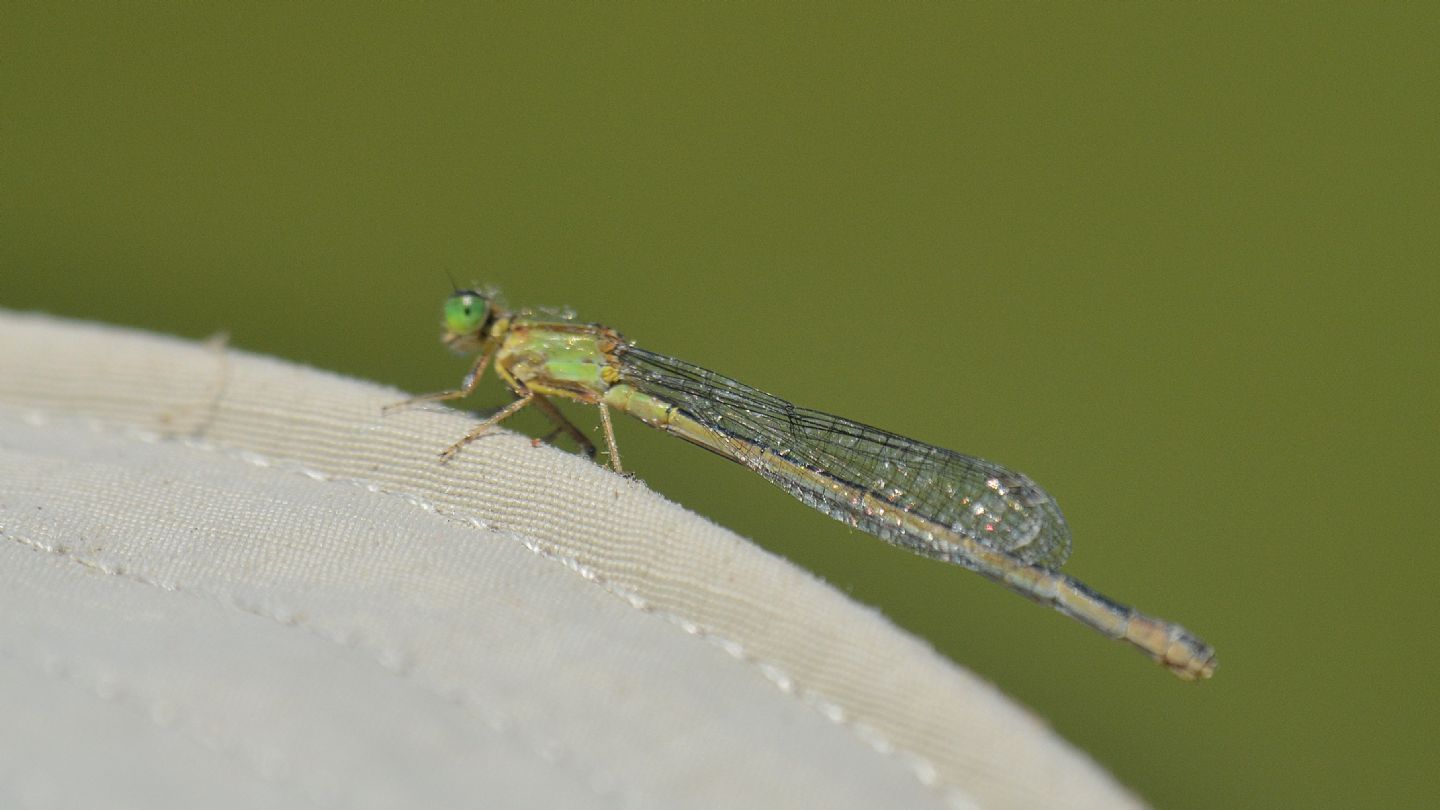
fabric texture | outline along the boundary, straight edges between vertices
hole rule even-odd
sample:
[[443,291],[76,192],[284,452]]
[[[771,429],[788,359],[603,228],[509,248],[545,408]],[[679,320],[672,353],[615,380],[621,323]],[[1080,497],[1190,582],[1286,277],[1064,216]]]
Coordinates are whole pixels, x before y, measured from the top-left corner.
[[807,573],[588,460],[501,430],[442,466],[434,454],[475,422],[440,407],[380,415],[402,392],[227,348],[96,325],[0,311],[0,718],[0,806],[9,807],[790,807],[1130,807],[1139,803],[1100,768],[999,692]]

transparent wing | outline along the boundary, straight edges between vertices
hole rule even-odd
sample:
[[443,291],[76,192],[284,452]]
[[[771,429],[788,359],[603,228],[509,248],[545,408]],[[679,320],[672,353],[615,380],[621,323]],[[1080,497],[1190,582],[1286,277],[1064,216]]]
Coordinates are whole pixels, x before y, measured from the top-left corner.
[[[803,408],[700,367],[630,345],[618,351],[622,381],[642,392],[670,402],[713,433],[725,455],[744,464],[814,508],[889,541],[943,559],[950,553],[929,537],[916,536],[874,516],[858,498],[814,483],[816,477],[838,481],[915,515],[1003,551],[1028,564],[1057,569],[1070,554],[1071,536],[1062,514],[1050,496],[1022,474],[987,461],[920,442],[836,416]],[[809,481],[767,460],[767,451],[814,472]]]

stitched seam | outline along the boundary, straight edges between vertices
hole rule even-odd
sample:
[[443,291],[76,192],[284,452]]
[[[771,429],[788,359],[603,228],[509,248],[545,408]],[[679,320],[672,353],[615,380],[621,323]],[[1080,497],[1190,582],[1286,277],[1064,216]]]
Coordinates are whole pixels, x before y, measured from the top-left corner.
[[[881,756],[898,762],[927,788],[937,791],[951,808],[974,808],[980,802],[961,787],[943,782],[938,767],[930,759],[895,745],[883,732],[850,715],[846,709],[815,690],[801,684],[782,667],[750,653],[743,644],[703,626],[686,617],[655,606],[643,596],[616,583],[572,557],[549,550],[522,534],[501,531],[476,516],[450,511],[410,492],[388,489],[372,481],[327,473],[295,461],[274,459],[255,451],[229,447],[193,435],[171,436],[126,425],[112,425],[95,418],[55,418],[42,411],[30,409],[21,414],[25,422],[42,428],[59,421],[76,422],[99,434],[118,435],[148,444],[180,444],[189,448],[215,453],[256,467],[305,476],[315,481],[353,486],[374,494],[397,498],[412,507],[487,532],[499,532],[519,539],[523,546],[536,555],[561,565],[643,612],[654,615],[680,628],[684,632],[713,644],[738,661],[752,667],[783,693],[795,698],[838,726],[849,728],[852,734]],[[548,762],[556,763],[559,746],[542,748],[532,746],[532,751]],[[241,604],[235,607],[290,625],[297,623],[294,617],[272,616]],[[385,669],[404,675],[403,665],[373,656]],[[333,642],[350,647],[348,640],[329,638]],[[596,784],[593,776],[586,784]],[[451,701],[449,695],[437,695]]]
[[[380,665],[382,669],[409,682],[424,692],[446,703],[458,706],[500,736],[514,741],[521,749],[550,765],[559,766],[568,760],[580,777],[580,782],[598,798],[613,800],[616,807],[632,805],[635,797],[616,789],[613,782],[592,767],[583,767],[579,755],[556,741],[525,737],[521,723],[513,718],[498,716],[488,707],[480,712],[466,696],[438,689],[422,681],[410,679],[410,661],[404,656],[386,655],[357,633],[328,631],[309,622],[300,613],[273,610],[261,605],[205,589],[165,582],[121,565],[106,564],[77,554],[65,544],[50,546],[15,534],[0,526],[0,535],[32,550],[56,556],[91,570],[169,592],[186,593],[283,625],[300,628],[314,636],[342,648],[354,651]],[[250,451],[233,450],[199,440],[186,438],[180,442],[255,465],[304,475],[315,480],[361,486],[375,493],[401,497],[412,505],[439,514],[434,506],[402,493],[387,492],[363,481],[343,479],[297,465],[272,463],[268,458]],[[126,428],[113,429],[96,420],[78,420],[100,435],[117,434],[147,443],[174,443],[162,435]],[[40,427],[53,424],[45,414],[32,412],[25,415],[25,422]],[[481,527],[485,525],[477,520],[469,522]]]
[[[79,556],[63,545],[52,547],[0,528],[0,536],[37,552],[51,555],[100,573],[172,593],[183,593],[283,625],[301,629],[313,636],[347,650],[351,650],[380,665],[381,669],[410,683],[425,693],[446,703],[458,706],[501,737],[514,740],[518,747],[550,765],[563,765],[568,755],[581,773],[583,782],[599,799],[614,798],[625,804],[621,796],[608,797],[596,786],[604,783],[593,769],[578,767],[578,757],[558,743],[528,739],[519,733],[522,725],[513,719],[484,712],[476,712],[465,697],[435,689],[423,682],[409,679],[410,668],[405,657],[388,655],[374,649],[358,633],[330,632],[310,623],[296,613],[275,611],[206,589],[163,582],[119,565],[109,565]],[[284,769],[242,756],[262,780],[284,783],[277,775]],[[213,750],[225,750],[219,742],[212,746],[191,733],[195,739]],[[163,701],[151,700],[152,710],[162,706]],[[313,804],[319,800],[307,792],[307,796]],[[104,698],[104,690],[96,689],[97,696]],[[0,656],[6,649],[0,644]]]

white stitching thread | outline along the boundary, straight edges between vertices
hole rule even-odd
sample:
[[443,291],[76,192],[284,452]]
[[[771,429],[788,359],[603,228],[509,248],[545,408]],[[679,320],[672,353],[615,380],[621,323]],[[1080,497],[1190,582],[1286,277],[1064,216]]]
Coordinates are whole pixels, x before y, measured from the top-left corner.
[[[305,621],[303,616],[233,595],[161,581],[117,565],[111,565],[80,556],[63,543],[50,546],[15,534],[0,526],[0,536],[37,551],[54,555],[95,571],[166,591],[189,593],[283,625],[298,627],[337,646],[364,654],[392,674],[403,677],[410,675],[410,660],[402,654],[371,645],[355,634],[333,632]],[[496,715],[490,706],[478,706],[464,695],[436,688],[421,681],[413,681],[420,689],[466,710],[496,733],[510,738],[538,759],[551,764],[560,764],[569,759],[575,766],[580,781],[599,798],[613,800],[618,808],[634,803],[621,792],[621,787],[592,768],[580,767],[580,758],[557,741],[520,735],[521,724],[511,717]],[[303,474],[316,480],[358,486],[372,492],[399,497],[411,505],[439,512],[408,493],[388,492],[369,482],[342,478],[287,462],[278,462],[252,451],[227,449],[203,440],[184,438],[178,442],[203,450],[211,451],[258,467]],[[157,433],[126,427],[113,428],[93,419],[74,420],[100,435],[117,435],[150,444],[171,443],[176,441]],[[29,411],[23,417],[26,423],[39,427],[51,427],[68,420],[54,420],[41,412]],[[276,781],[275,775],[259,768],[264,763],[252,762],[259,776],[267,781]],[[480,520],[470,519],[476,527],[485,528]],[[196,740],[212,748],[216,747],[196,736]]]
[[[735,659],[752,666],[783,693],[793,695],[837,725],[849,727],[856,738],[885,758],[895,759],[923,785],[940,793],[944,802],[954,808],[978,808],[979,802],[958,786],[943,784],[938,767],[928,758],[899,748],[878,730],[849,715],[844,708],[812,690],[801,686],[782,668],[750,654],[741,643],[706,629],[687,618],[656,607],[641,595],[619,585],[575,559],[544,548],[522,534],[504,532],[520,539],[524,548],[545,559],[555,561],[640,610],[668,621],[688,634],[708,641]],[[98,434],[116,434],[150,444],[177,443],[193,449],[212,452],[261,468],[302,475],[316,481],[354,486],[375,494],[398,498],[411,506],[455,522],[465,523],[483,531],[501,531],[477,517],[453,513],[411,493],[387,489],[371,481],[330,474],[293,461],[272,459],[254,451],[227,447],[196,436],[169,436],[128,425],[108,425],[97,418],[74,419]],[[35,427],[52,426],[59,420],[34,409],[23,412],[22,419]],[[546,757],[546,753],[536,749],[537,756]],[[344,639],[331,639],[349,646]]]
[[[42,553],[46,553],[107,575],[174,593],[186,593],[222,604],[239,611],[288,626],[301,627],[311,634],[337,646],[359,652],[379,664],[382,669],[402,678],[410,674],[410,660],[400,652],[370,646],[357,634],[329,631],[305,621],[301,614],[277,610],[252,600],[216,593],[208,589],[177,585],[152,578],[118,565],[108,565],[77,555],[65,545],[48,546],[0,527],[0,537]],[[496,716],[488,710],[480,711],[464,696],[433,688],[423,682],[414,684],[422,690],[470,711],[495,733],[511,738],[542,761],[552,764],[562,763],[569,753],[558,743],[537,738],[527,739],[517,733],[522,726],[511,718]],[[234,751],[250,764],[258,777],[267,782],[282,783],[282,769],[255,759],[252,752]],[[124,690],[98,681],[94,693],[103,700],[113,700],[123,696]],[[229,748],[200,734],[187,734],[193,739],[212,750],[225,751]],[[597,772],[581,769],[583,782],[589,787],[597,783]],[[151,710],[165,704],[173,718],[175,708],[159,701],[149,701]],[[158,726],[171,725],[159,722],[151,711],[148,715]]]

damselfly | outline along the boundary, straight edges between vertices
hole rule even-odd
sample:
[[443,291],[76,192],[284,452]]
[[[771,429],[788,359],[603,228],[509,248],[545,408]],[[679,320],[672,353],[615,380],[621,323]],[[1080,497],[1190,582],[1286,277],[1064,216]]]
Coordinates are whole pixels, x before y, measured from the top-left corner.
[[1054,500],[1026,476],[996,464],[817,411],[802,408],[701,367],[640,348],[609,328],[558,316],[506,311],[493,294],[461,289],[444,304],[444,343],[456,352],[479,355],[459,389],[420,396],[390,408],[471,395],[490,363],[517,398],[440,453],[447,460],[499,422],[533,404],[593,457],[596,446],[558,410],[550,398],[559,397],[597,406],[612,469],[622,471],[610,416],[612,408],[750,468],[801,501],[827,515],[915,553],[965,567],[1110,636],[1137,647],[1187,681],[1211,676],[1216,666],[1214,649],[1183,628],[1117,603],[1056,570],[1070,554],[1070,532]]

